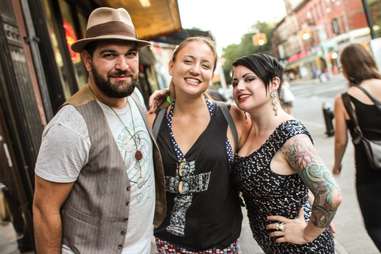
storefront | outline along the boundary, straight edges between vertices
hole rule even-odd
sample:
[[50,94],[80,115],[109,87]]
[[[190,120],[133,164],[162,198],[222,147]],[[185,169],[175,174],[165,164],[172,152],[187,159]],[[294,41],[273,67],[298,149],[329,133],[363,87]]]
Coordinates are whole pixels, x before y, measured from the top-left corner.
[[[79,54],[71,51],[70,45],[84,34],[87,17],[93,9],[100,6],[125,7],[130,13],[137,29],[138,35],[143,34],[143,39],[151,39],[157,36],[180,30],[181,26],[177,4],[176,0],[138,1],[133,5],[128,1],[112,1],[58,0],[1,0],[0,5],[0,49],[2,53],[0,57],[0,253],[17,253],[17,250],[22,251],[31,250],[33,246],[31,209],[34,184],[34,166],[40,144],[43,128],[58,110],[65,100],[86,83],[86,73],[81,63]],[[145,48],[140,55],[140,77],[141,89],[146,98],[155,89],[159,86],[158,76],[155,68],[156,60],[150,48]],[[153,17],[147,20],[146,13]]]
[[0,1],[0,124],[0,208],[1,212],[0,235],[0,253],[6,253],[17,250],[30,250],[32,246],[32,230],[31,205],[33,190],[33,170],[35,160],[40,143],[40,139],[43,127],[46,122],[46,117],[32,59],[30,44],[26,43],[25,23],[21,22],[20,16],[16,10],[21,10],[20,6],[10,1]]
[[320,52],[318,51],[311,52],[307,51],[303,51],[294,55],[289,58],[287,63],[285,67],[285,71],[288,76],[289,80],[298,79],[310,79],[317,78],[319,74],[322,70],[321,65],[319,60],[319,56]]

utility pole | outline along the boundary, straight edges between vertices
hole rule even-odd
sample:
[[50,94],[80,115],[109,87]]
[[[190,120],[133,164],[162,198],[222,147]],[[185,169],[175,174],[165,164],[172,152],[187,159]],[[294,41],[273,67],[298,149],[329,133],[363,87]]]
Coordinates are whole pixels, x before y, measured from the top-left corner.
[[368,25],[368,26],[370,30],[370,35],[372,40],[376,38],[375,32],[373,28],[373,20],[371,15],[369,11],[368,1],[366,0],[362,0],[363,7],[366,18]]

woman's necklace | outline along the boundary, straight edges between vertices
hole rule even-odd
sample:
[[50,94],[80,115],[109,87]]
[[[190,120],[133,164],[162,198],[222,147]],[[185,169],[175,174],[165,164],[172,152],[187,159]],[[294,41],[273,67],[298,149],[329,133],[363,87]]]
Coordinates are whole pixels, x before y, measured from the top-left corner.
[[118,119],[128,133],[132,139],[134,143],[135,147],[135,152],[134,156],[136,160],[139,165],[139,175],[140,173],[139,179],[143,178],[142,177],[142,172],[140,164],[140,160],[143,158],[143,154],[139,148],[137,143],[136,136],[136,132],[133,115],[132,116],[132,111],[131,107],[132,105],[127,98],[127,102],[130,104],[128,106],[131,118],[133,129],[133,133],[129,130],[127,126],[121,118],[119,114],[111,107],[109,105],[109,107]]

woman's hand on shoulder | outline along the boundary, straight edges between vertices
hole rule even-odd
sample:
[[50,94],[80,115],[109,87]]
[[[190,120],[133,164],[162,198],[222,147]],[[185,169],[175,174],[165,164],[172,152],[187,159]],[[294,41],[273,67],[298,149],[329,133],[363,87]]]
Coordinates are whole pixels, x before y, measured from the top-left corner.
[[160,90],[157,90],[153,92],[149,98],[149,113],[152,113],[156,111],[160,105],[164,102],[166,98],[169,94],[169,89],[164,89]]
[[251,120],[249,114],[239,109],[235,104],[231,104],[230,113],[237,128],[237,130],[239,138],[239,147],[236,149],[237,151],[243,146],[247,139],[250,131],[251,125]]

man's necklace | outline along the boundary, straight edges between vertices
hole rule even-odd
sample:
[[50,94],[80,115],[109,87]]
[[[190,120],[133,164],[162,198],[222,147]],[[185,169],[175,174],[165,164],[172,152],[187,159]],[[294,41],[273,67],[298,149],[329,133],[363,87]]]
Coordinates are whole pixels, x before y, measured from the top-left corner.
[[127,126],[121,118],[119,114],[111,107],[109,105],[109,107],[112,111],[128,133],[132,139],[134,143],[135,147],[135,152],[134,156],[136,160],[139,165],[140,170],[140,180],[142,177],[142,172],[140,164],[140,160],[143,158],[143,154],[139,148],[137,143],[136,136],[136,132],[133,115],[132,114],[132,110],[131,108],[132,104],[127,100],[127,101],[129,105],[128,106],[131,118],[133,129],[133,133],[129,130]]

